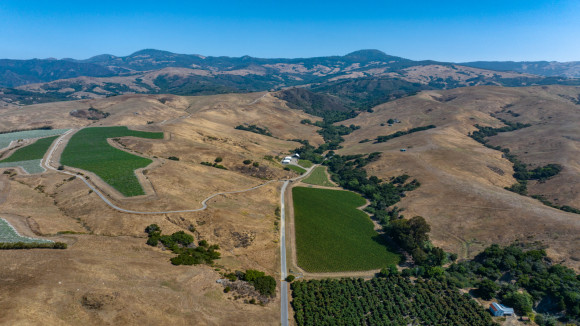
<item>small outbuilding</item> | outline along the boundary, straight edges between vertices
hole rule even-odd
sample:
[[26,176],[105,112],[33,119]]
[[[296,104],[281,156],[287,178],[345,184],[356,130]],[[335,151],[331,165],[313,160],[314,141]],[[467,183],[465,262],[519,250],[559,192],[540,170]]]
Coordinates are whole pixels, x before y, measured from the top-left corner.
[[493,316],[510,316],[514,315],[514,309],[512,308],[507,307],[495,302],[494,302],[490,304],[490,310]]

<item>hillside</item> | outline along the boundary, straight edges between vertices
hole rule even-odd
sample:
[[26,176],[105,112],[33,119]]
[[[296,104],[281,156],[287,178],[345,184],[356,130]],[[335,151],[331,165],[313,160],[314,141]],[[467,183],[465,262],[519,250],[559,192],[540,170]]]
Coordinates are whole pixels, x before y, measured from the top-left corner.
[[101,55],[85,60],[61,59],[5,60],[0,63],[0,88],[0,106],[21,105],[58,101],[105,97],[136,93],[149,94],[204,95],[278,90],[295,86],[308,87],[311,91],[336,95],[351,106],[366,110],[385,101],[430,89],[450,89],[459,87],[483,85],[519,86],[554,84],[579,85],[579,80],[560,77],[543,77],[526,72],[522,73],[482,68],[428,60],[416,61],[389,55],[377,50],[361,50],[342,56],[287,59],[266,59],[250,57],[208,57],[200,55],[188,55],[156,50],[142,50],[125,57]]
[[[580,244],[576,235],[580,230],[578,215],[565,212],[543,205],[540,201],[505,190],[514,183],[512,164],[504,157],[502,152],[485,147],[468,136],[475,124],[498,127],[504,124],[496,118],[514,122],[531,123],[530,127],[515,131],[502,133],[489,139],[490,145],[506,147],[531,168],[551,163],[559,164],[564,168],[557,176],[541,182],[531,181],[528,185],[529,195],[544,195],[550,202],[577,207],[580,200],[580,168],[577,163],[580,154],[577,144],[580,134],[576,126],[579,118],[576,97],[580,92],[578,88],[557,86],[521,88],[506,88],[485,86],[444,91],[430,91],[376,106],[373,113],[362,113],[355,118],[341,123],[360,125],[360,129],[347,136],[341,154],[368,153],[378,151],[383,153],[380,160],[367,166],[369,173],[384,179],[406,173],[420,180],[422,186],[408,195],[399,206],[406,210],[402,213],[408,217],[419,215],[425,217],[431,226],[431,237],[436,244],[465,256],[471,256],[491,243],[509,243],[516,240],[527,241],[541,241],[550,246],[550,256],[578,269],[580,260],[576,252]],[[437,128],[411,134],[380,143],[363,140],[432,124]],[[390,127],[386,123],[389,118],[402,121]]]
[[469,62],[461,63],[461,65],[483,69],[502,71],[508,71],[545,76],[560,76],[570,78],[580,78],[580,62],[576,61],[568,62],[542,61],[525,61],[521,62],[507,61],[478,61],[474,62]]

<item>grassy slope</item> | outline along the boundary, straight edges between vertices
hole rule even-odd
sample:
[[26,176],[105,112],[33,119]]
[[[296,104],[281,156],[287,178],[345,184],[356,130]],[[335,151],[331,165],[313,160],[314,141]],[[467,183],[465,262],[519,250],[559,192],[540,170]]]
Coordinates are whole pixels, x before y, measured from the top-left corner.
[[298,166],[294,165],[287,165],[285,166],[292,170],[300,174],[302,174],[306,172],[306,170]]
[[335,185],[329,181],[327,176],[325,172],[325,167],[318,166],[311,173],[309,177],[301,181],[308,184],[310,184],[324,186],[330,187],[334,187]]
[[329,272],[367,270],[378,269],[399,261],[399,256],[390,251],[374,229],[371,221],[367,215],[356,208],[365,204],[365,200],[360,196],[351,192],[345,191],[294,187],[293,196],[295,212],[296,238],[298,265],[309,272]]
[[305,168],[309,168],[314,164],[310,161],[308,160],[304,160],[300,159],[302,160],[298,160],[298,164],[301,166]]
[[54,136],[40,139],[30,145],[24,147],[17,150],[11,155],[5,159],[0,161],[0,163],[18,162],[23,161],[42,159],[44,155],[56,138],[60,136]]
[[74,135],[69,142],[62,155],[61,160],[62,164],[93,172],[124,195],[127,196],[133,196],[145,194],[139,182],[134,173],[134,170],[148,166],[152,161],[149,159],[133,155],[113,147],[106,142],[108,138],[131,136],[154,139],[159,139],[163,138],[163,133],[154,133],[129,130],[127,127],[95,127],[82,129]]

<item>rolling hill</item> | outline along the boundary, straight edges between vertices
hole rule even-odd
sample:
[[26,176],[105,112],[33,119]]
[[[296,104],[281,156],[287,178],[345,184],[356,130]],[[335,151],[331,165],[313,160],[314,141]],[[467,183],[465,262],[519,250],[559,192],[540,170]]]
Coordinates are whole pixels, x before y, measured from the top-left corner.
[[0,91],[0,106],[21,105],[56,101],[106,97],[133,93],[150,94],[203,95],[279,90],[291,87],[305,87],[314,92],[338,96],[353,107],[365,110],[383,102],[425,90],[434,89],[450,89],[459,87],[483,85],[520,86],[555,84],[578,85],[580,81],[564,77],[545,77],[525,72],[499,71],[506,67],[465,65],[427,60],[417,61],[389,55],[377,50],[361,50],[342,56],[287,59],[268,59],[249,57],[211,57],[171,53],[166,51],[148,49],[136,52],[128,56],[100,55],[85,60],[63,59],[6,60],[0,61]]

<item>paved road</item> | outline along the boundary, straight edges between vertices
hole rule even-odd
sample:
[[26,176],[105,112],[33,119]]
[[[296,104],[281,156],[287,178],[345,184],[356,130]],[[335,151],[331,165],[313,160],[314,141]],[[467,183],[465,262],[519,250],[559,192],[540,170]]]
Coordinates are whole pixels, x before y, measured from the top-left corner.
[[281,326],[288,326],[289,315],[288,310],[288,287],[287,283],[285,279],[287,275],[286,254],[285,226],[285,192],[288,185],[290,181],[284,181],[283,185],[281,189],[280,206],[281,211],[280,232],[280,237],[281,269]]

